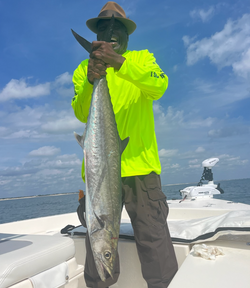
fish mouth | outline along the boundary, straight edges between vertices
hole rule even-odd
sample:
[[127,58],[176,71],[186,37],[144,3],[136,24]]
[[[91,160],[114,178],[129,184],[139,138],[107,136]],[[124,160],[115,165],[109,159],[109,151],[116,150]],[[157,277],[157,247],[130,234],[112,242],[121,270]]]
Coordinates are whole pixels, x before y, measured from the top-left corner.
[[98,265],[96,265],[97,270],[100,277],[103,282],[105,282],[106,278],[104,266],[103,267],[102,263],[98,262]]
[[112,269],[103,263],[101,259],[100,260],[98,256],[96,263],[96,267],[99,275],[102,281],[105,282],[106,278],[106,272],[105,274],[106,270],[113,279],[113,273],[114,275],[113,269]]

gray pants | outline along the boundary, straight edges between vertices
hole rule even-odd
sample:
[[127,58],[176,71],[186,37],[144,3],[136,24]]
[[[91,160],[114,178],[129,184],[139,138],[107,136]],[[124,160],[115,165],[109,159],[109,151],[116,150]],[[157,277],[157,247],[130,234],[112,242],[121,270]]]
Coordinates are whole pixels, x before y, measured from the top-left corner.
[[[161,185],[160,176],[152,172],[148,175],[128,177],[122,178],[123,187],[123,202],[130,218],[134,230],[134,234],[138,253],[141,264],[142,274],[148,285],[148,288],[167,288],[178,269],[177,262],[169,232],[166,220],[169,211],[165,196],[161,189]],[[86,237],[86,259],[84,275],[87,286],[94,288],[105,288],[117,282],[120,273],[119,262],[119,256],[117,260],[115,272],[113,280],[107,273],[107,279],[104,283],[100,278],[96,269],[89,241],[88,234]]]

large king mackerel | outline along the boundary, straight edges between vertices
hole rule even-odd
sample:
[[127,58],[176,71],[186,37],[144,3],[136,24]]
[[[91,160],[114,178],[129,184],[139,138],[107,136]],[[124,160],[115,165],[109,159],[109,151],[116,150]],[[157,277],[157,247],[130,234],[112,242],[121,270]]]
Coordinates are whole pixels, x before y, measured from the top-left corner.
[[[121,154],[128,142],[128,138],[121,142],[118,132],[106,78],[105,76],[100,79],[95,79],[94,83],[91,104],[87,124],[83,136],[75,135],[78,142],[83,148],[85,168],[86,192],[86,222],[92,250],[97,270],[103,282],[106,278],[106,274],[105,270],[113,277],[116,258],[119,234],[122,203],[121,170]],[[86,49],[86,40],[72,31],[79,43]],[[90,43],[87,43],[87,47],[90,47]],[[83,43],[80,38],[84,39]]]

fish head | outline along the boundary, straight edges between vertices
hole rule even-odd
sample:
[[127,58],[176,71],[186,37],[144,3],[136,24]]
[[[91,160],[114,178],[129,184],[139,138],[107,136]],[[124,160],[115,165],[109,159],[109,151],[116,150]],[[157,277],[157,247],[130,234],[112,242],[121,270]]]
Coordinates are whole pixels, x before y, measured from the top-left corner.
[[102,281],[105,281],[106,277],[106,270],[109,274],[113,278],[115,264],[117,253],[118,237],[112,237],[112,233],[105,229],[101,229],[103,230],[96,231],[92,236],[93,241],[92,242],[92,250],[97,270],[100,277]]

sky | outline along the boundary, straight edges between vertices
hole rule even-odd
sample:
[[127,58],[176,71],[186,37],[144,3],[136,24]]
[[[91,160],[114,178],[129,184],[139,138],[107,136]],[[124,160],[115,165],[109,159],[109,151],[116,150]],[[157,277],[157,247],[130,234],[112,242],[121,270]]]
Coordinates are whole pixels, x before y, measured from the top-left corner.
[[[159,0],[155,1],[143,0],[121,0],[116,2],[123,7],[128,17],[137,23],[137,29],[130,35],[128,49],[133,50],[147,49],[154,54],[156,61],[169,78],[169,86],[162,98],[154,102],[155,128],[158,141],[158,147],[162,168],[162,184],[169,184],[199,182],[203,170],[202,161],[215,156],[220,160],[213,169],[214,180],[222,180],[250,178],[250,1],[242,0],[228,0],[224,1],[212,0]],[[96,40],[96,35],[86,27],[86,20],[97,16],[106,1],[78,0],[71,1],[63,0],[0,0],[0,171],[0,198],[16,197],[57,193],[75,192],[85,188],[81,175],[82,150],[75,140],[73,132],[83,133],[85,125],[76,119],[70,102],[74,95],[72,76],[75,69],[88,55],[71,34],[71,28],[91,42]]]

